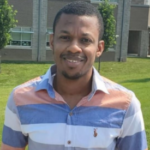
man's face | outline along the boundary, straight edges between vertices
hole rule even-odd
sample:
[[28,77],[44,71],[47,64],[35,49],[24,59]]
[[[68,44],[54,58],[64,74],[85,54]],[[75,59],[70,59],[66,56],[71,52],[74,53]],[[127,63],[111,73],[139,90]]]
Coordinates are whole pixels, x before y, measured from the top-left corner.
[[51,35],[50,40],[50,45],[53,50],[54,54],[54,59],[55,63],[57,66],[57,75],[61,75],[69,79],[77,79],[86,76],[91,76],[92,72],[92,66],[95,60],[96,55],[98,57],[102,54],[104,47],[104,43],[103,41],[99,41],[99,29],[97,17],[93,16],[82,16],[72,15],[62,14],[55,28],[55,32],[54,35]]

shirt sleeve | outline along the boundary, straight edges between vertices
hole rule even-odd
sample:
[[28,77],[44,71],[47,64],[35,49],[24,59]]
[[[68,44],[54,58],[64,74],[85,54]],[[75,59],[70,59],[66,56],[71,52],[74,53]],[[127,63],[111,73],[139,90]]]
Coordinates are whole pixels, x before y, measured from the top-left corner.
[[26,144],[27,146],[28,139],[27,135],[23,134],[21,130],[21,125],[18,113],[17,112],[17,108],[14,101],[13,96],[13,92],[12,92],[8,100],[8,101],[5,112],[5,118],[3,130],[2,139],[2,143],[1,150],[25,150]]
[[145,130],[143,118],[141,110],[140,102],[138,100],[135,96],[134,93],[129,107],[126,113],[123,123],[121,131],[120,136],[117,140],[117,149],[115,150],[147,150],[147,142]]

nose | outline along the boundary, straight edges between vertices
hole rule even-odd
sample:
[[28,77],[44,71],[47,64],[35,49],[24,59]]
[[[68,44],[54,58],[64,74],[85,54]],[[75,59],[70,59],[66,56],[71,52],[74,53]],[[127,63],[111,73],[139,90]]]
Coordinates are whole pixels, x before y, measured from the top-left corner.
[[69,51],[67,52],[77,53],[81,53],[82,51],[82,49],[79,43],[77,42],[79,41],[72,41],[69,45],[67,49]]

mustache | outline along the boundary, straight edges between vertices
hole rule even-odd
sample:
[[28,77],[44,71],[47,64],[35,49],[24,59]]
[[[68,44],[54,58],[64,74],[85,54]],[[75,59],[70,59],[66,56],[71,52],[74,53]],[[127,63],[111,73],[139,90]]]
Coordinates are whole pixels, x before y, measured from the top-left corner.
[[85,56],[85,55],[77,53],[64,53],[66,54],[62,54],[61,53],[60,58],[67,59],[80,60],[84,60],[88,58]]

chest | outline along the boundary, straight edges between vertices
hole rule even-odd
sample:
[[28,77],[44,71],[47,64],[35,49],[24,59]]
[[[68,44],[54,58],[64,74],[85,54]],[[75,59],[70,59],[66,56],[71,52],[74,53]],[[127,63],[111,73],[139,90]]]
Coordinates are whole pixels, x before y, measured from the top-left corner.
[[[76,107],[71,111],[67,105],[58,105],[53,104],[49,105],[33,105],[27,106],[23,108],[17,108],[21,119],[22,128],[22,132],[28,135],[29,139],[29,147],[35,145],[34,149],[40,148],[38,147],[43,146],[49,147],[48,149],[52,149],[63,150],[67,148],[81,148],[93,150],[93,149],[98,148],[101,150],[101,148],[106,148],[104,149],[109,150],[109,147],[115,147],[115,142],[120,133],[120,129],[123,119],[124,112],[119,110],[97,107]],[[43,149],[43,150],[47,150],[48,148]]]

